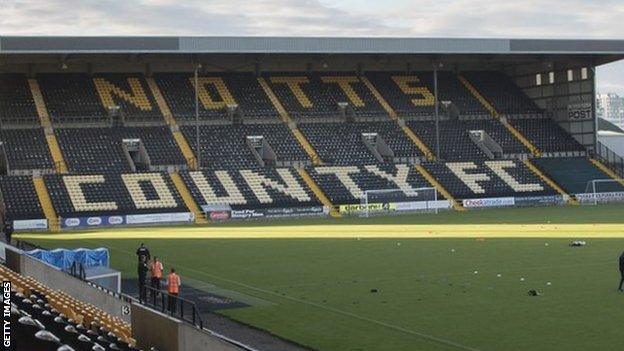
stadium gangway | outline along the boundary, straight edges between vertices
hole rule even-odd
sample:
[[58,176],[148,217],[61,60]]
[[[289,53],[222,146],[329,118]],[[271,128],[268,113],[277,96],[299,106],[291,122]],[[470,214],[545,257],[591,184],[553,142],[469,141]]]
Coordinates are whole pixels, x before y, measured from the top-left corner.
[[605,145],[598,141],[597,148],[595,154],[596,158],[617,174],[618,178],[624,178],[624,158],[620,156]]
[[194,302],[179,296],[173,296],[175,300],[175,312],[171,311],[169,308],[168,302],[172,295],[162,290],[155,289],[146,285],[143,287],[145,290],[145,300],[139,300],[139,303],[160,311],[173,317],[193,325],[203,330],[203,320],[202,320],[197,307]]

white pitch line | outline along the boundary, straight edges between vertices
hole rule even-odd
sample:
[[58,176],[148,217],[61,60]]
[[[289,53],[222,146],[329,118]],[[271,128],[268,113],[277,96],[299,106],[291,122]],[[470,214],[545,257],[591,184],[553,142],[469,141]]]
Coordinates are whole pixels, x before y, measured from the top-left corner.
[[[252,290],[282,298],[299,303],[315,307],[338,314],[385,327],[390,329],[419,337],[431,341],[458,349],[470,351],[481,351],[481,350],[449,340],[438,337],[422,332],[409,329],[373,319],[331,307],[325,306],[308,301],[304,301],[291,296],[280,294],[230,279],[217,276],[193,268],[182,266],[176,263],[176,266],[188,271],[193,271],[201,275],[227,282],[236,285]],[[109,245],[109,248],[131,255],[134,253],[115,247]]]

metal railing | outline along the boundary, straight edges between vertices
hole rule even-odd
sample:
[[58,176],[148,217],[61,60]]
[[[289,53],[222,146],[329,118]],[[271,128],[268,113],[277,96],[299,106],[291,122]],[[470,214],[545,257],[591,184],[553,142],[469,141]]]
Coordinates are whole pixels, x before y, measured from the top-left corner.
[[141,295],[145,298],[139,300],[142,304],[170,315],[173,317],[192,324],[203,329],[203,322],[195,303],[179,296],[172,295],[164,291],[156,289],[145,284],[143,287],[144,291]]
[[598,142],[597,145],[597,150],[595,150],[595,157],[618,175],[619,177],[624,178],[624,158],[617,154],[602,143]]

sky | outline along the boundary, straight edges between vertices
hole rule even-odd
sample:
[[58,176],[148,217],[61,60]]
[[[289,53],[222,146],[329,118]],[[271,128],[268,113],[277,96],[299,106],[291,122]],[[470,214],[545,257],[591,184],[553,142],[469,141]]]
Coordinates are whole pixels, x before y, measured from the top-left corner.
[[[178,35],[201,36],[219,35],[246,36],[280,35],[297,36],[391,36],[414,37],[567,38],[621,39],[624,32],[624,0],[524,0],[520,1],[464,0],[386,0],[379,1],[335,0],[68,0],[0,0],[0,35]],[[598,72],[598,92],[618,92],[624,96],[624,62],[601,67]]]

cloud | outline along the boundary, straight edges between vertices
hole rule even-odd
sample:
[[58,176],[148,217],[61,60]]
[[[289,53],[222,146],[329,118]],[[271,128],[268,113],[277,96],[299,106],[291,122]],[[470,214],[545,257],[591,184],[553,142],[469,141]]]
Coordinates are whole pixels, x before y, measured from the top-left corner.
[[[232,35],[257,36],[261,35],[316,36],[420,36],[443,37],[528,37],[551,38],[619,38],[624,31],[624,3],[620,0],[532,0],[510,1],[472,0],[397,0],[375,1],[347,0],[146,0],[0,0],[0,35],[187,35],[191,36]],[[614,89],[624,94],[624,64],[616,64],[612,68],[599,70],[610,74],[599,75],[599,89]]]

